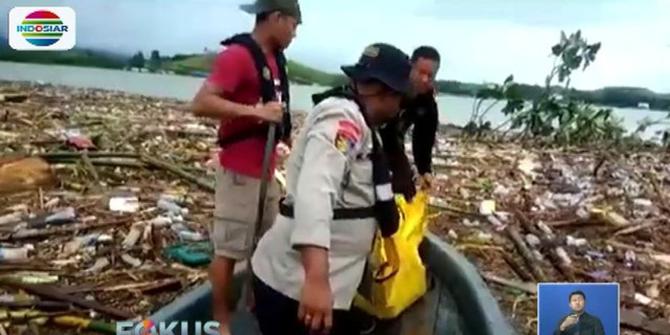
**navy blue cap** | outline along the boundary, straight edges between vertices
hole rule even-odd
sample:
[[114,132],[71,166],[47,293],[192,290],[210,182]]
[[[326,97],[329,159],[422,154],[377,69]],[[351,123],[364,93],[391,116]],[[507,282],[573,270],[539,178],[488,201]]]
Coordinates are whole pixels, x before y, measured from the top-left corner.
[[408,56],[399,49],[391,45],[383,43],[376,43],[366,47],[358,61],[355,65],[341,67],[344,73],[350,78],[355,81],[365,81],[373,79],[381,82],[393,90],[400,93],[407,93],[410,89],[410,77],[411,65]]

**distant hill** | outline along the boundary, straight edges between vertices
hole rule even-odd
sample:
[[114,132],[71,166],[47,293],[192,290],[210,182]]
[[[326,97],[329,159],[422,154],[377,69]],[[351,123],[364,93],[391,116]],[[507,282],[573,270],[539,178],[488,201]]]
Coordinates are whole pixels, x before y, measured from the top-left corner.
[[55,51],[17,51],[10,48],[7,40],[3,38],[0,42],[0,60],[6,61],[25,62],[48,64],[71,65],[82,66],[108,68],[124,68],[127,57],[123,55],[115,54],[111,52],[89,49],[76,48],[71,50],[54,52]]
[[[287,70],[289,78],[292,82],[309,85],[313,84],[325,86],[334,86],[341,85],[347,82],[346,76],[342,75],[333,74],[318,70],[295,61],[289,60],[287,64]],[[186,55],[175,55],[162,65],[163,69],[170,70],[178,74],[201,73],[209,72],[216,55],[214,52],[208,54]]]
[[[75,49],[63,52],[20,52],[13,50],[9,47],[6,39],[0,39],[0,60],[22,62],[84,66],[122,69],[128,67],[130,56],[117,54],[112,52],[89,49]],[[607,87],[592,91],[571,89],[566,91],[557,86],[557,91],[566,96],[570,96],[591,103],[607,106],[637,108],[639,103],[649,104],[650,109],[670,111],[670,94],[660,94],[645,88],[629,87]],[[169,71],[183,75],[206,76],[209,72],[216,54],[211,52],[206,54],[180,54],[169,57],[160,57],[160,70]],[[345,75],[325,72],[290,59],[286,66],[291,82],[309,85],[334,86],[341,85],[347,82]],[[485,88],[486,84],[468,83],[450,80],[438,80],[436,85],[440,93],[467,96],[475,96],[480,89]],[[531,100],[542,94],[543,87],[535,85],[519,84],[519,90],[524,99]]]

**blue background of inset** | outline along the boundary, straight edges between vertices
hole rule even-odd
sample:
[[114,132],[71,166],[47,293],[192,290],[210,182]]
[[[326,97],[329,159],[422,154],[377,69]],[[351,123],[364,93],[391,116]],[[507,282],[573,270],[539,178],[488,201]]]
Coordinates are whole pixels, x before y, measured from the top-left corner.
[[540,284],[538,290],[538,305],[539,303],[538,327],[540,335],[552,335],[558,324],[561,319],[572,311],[569,306],[569,294],[574,291],[581,290],[586,296],[585,310],[590,314],[598,317],[602,322],[606,335],[617,335],[619,326],[618,313],[619,309],[618,300],[618,286],[614,284],[563,284],[559,285],[545,284]]

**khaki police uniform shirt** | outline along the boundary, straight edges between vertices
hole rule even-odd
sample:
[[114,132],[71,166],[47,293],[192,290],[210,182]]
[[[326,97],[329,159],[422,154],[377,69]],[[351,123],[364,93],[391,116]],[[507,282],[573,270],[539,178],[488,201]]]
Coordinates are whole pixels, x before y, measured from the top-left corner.
[[345,220],[332,220],[333,208],[373,207],[375,200],[371,161],[368,154],[372,151],[372,133],[367,126],[360,110],[353,101],[337,97],[324,99],[308,116],[287,163],[287,194],[286,203],[294,206],[294,219],[279,215],[271,229],[263,235],[252,258],[252,265],[255,275],[269,286],[295,300],[300,300],[305,274],[297,246],[304,245],[318,246],[329,249],[329,276],[335,309],[349,309],[361,280],[366,262],[376,230],[376,220],[372,218]]

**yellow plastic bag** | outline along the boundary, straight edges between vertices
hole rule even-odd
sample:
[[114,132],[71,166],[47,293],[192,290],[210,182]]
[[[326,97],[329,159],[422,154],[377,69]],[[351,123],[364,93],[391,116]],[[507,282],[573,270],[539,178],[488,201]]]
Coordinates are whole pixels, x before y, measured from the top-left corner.
[[388,238],[383,238],[378,234],[368,261],[368,268],[358,293],[354,299],[354,306],[380,319],[391,319],[396,317],[425,294],[427,289],[426,276],[426,270],[419,255],[418,248],[423,239],[427,224],[427,212],[428,194],[419,191],[410,204],[401,196],[396,196],[396,202],[401,216],[398,231],[392,236]]

